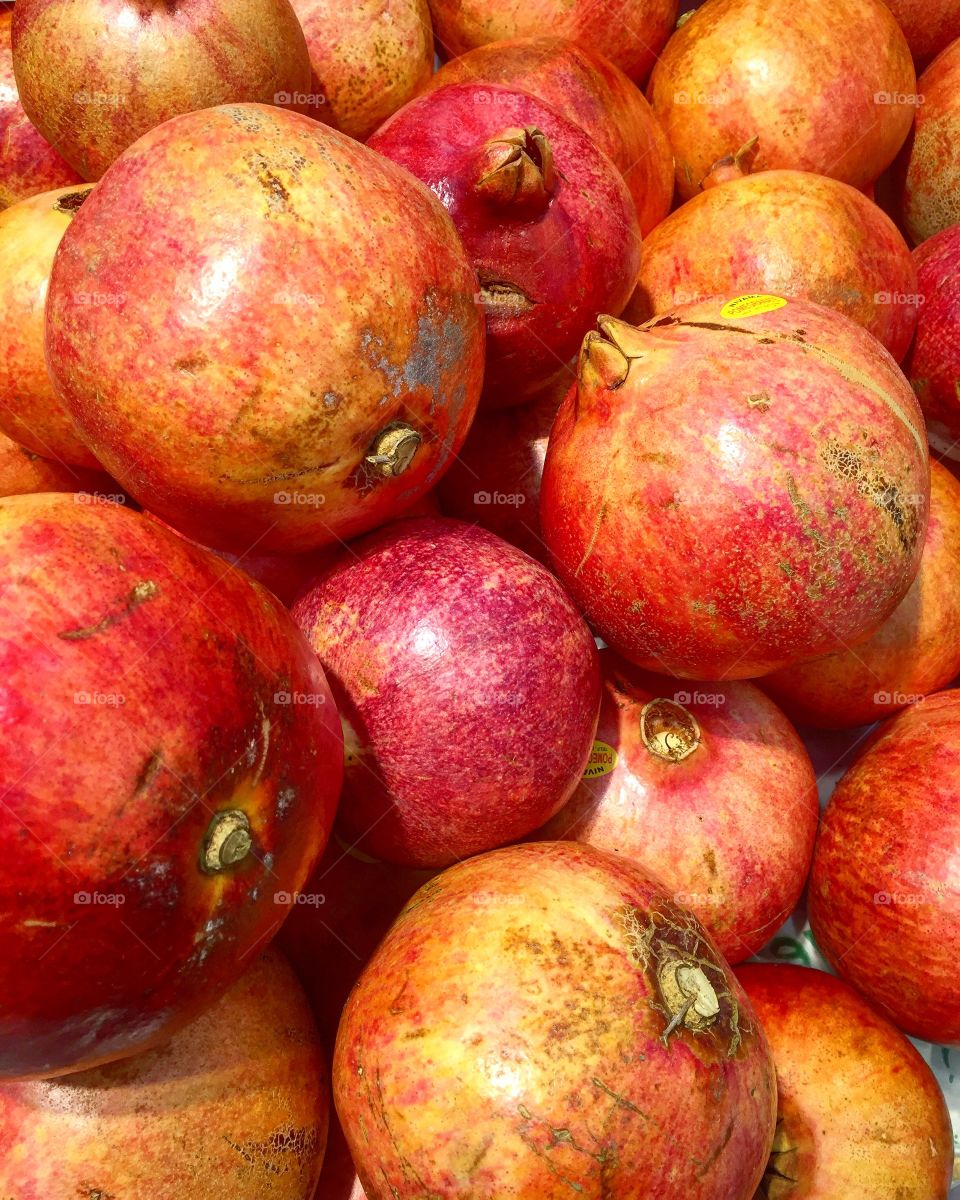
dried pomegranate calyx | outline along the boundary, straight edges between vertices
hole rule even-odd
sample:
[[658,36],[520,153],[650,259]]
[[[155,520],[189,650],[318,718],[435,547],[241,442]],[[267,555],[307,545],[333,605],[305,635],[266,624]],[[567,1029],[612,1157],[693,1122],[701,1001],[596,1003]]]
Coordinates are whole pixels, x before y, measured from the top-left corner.
[[242,810],[224,810],[214,815],[205,834],[201,854],[201,868],[206,874],[218,873],[241,862],[249,853],[252,846],[252,837],[248,816]]
[[548,204],[556,184],[556,174],[553,162],[553,151],[548,137],[536,126],[509,128],[487,142],[480,152],[475,190],[489,203],[517,209],[542,211]]
[[644,745],[653,755],[672,762],[679,762],[693,754],[699,746],[702,738],[701,729],[694,715],[680,703],[666,698],[657,698],[645,704],[640,714],[640,732]]
[[388,478],[399,476],[409,468],[422,441],[420,433],[408,425],[396,423],[387,427],[378,434],[373,443],[365,461],[376,473]]

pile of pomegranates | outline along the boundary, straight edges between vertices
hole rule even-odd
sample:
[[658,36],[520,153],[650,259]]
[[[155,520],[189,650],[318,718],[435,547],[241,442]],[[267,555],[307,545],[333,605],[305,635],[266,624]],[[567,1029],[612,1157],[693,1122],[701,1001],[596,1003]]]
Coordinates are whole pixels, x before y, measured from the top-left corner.
[[795,1200],[946,1200],[960,1176],[960,1009],[954,980],[960,909],[960,0],[77,0],[0,0],[0,890],[0,1200]]

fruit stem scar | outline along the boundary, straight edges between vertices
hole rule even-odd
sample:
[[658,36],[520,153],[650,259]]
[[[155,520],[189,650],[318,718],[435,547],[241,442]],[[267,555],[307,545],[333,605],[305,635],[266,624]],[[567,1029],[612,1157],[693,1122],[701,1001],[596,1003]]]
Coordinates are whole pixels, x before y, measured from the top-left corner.
[[694,715],[678,702],[665,698],[656,698],[643,706],[639,719],[641,739],[649,752],[669,762],[680,762],[695,752],[702,741],[702,731]]
[[409,468],[422,441],[421,434],[407,424],[392,424],[380,432],[375,439],[365,460],[377,473],[387,478],[399,476]]
[[225,810],[214,815],[204,837],[200,859],[201,870],[208,874],[215,874],[237,864],[247,857],[252,846],[252,837],[249,821],[245,813],[239,810]]

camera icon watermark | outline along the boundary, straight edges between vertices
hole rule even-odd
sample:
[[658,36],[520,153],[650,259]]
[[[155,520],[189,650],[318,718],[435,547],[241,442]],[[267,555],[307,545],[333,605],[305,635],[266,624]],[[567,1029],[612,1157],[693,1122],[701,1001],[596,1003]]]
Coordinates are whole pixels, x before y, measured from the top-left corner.
[[274,893],[274,903],[279,906],[290,907],[302,906],[307,907],[319,907],[325,904],[325,895],[317,893],[292,892],[281,891]]
[[126,896],[121,893],[109,893],[80,891],[73,894],[73,900],[76,905],[87,907],[122,907],[126,902]]
[[325,504],[326,498],[324,494],[318,493],[311,493],[289,492],[274,492],[273,502],[278,505],[297,507],[319,507]]
[[473,500],[476,505],[491,506],[506,506],[519,507],[526,503],[527,499],[526,495],[521,493],[508,493],[479,491],[474,494]]
[[299,692],[280,691],[273,694],[274,703],[283,706],[319,706],[326,703],[326,698],[323,694]]

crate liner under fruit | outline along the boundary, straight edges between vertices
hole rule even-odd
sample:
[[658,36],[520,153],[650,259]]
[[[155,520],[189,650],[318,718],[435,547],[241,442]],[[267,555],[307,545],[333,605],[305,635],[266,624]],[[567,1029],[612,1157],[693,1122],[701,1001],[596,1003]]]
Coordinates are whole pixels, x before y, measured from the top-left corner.
[[[817,775],[820,804],[824,807],[840,777],[855,758],[874,725],[843,732],[825,732],[803,729],[799,730],[814,763]],[[752,961],[787,962],[834,973],[816,944],[806,913],[805,904],[801,903],[776,934]],[[910,1039],[933,1071],[944,1093],[951,1117],[954,1133],[954,1143],[958,1158],[950,1199],[960,1200],[960,1051],[916,1039]]]

